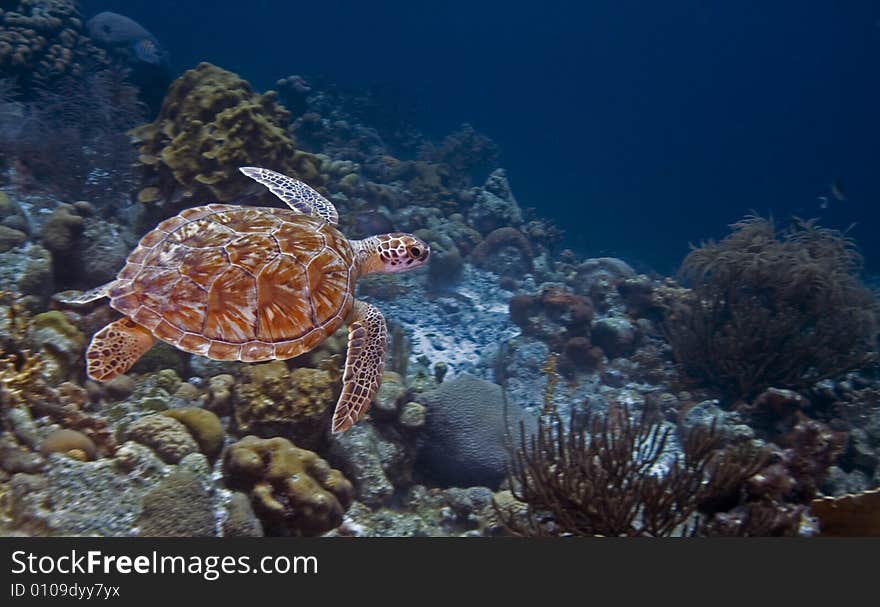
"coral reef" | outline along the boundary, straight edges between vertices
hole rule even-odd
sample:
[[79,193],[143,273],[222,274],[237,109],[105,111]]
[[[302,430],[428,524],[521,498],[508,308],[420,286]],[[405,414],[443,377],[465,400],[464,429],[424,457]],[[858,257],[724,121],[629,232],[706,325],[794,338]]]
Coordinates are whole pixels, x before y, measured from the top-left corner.
[[53,278],[51,253],[42,246],[32,243],[27,243],[20,247],[0,253],[0,289],[9,292],[15,292],[27,296],[31,296],[38,301],[46,299],[52,289]]
[[[570,374],[576,370],[594,370],[602,359],[605,347],[609,347],[608,356],[618,356],[623,353],[631,352],[635,342],[635,333],[628,320],[620,318],[607,318],[596,321],[596,328],[591,330],[594,313],[592,301],[557,285],[548,284],[537,294],[519,294],[512,297],[509,302],[510,320],[522,329],[522,335],[545,342],[552,351],[565,354],[559,362],[560,370]],[[629,327],[628,338],[618,335],[624,331],[605,330],[604,326],[615,327],[625,323]]]
[[147,448],[133,444],[125,444],[117,453],[116,459],[105,458],[90,462],[83,462],[68,457],[54,456],[52,464],[43,474],[23,473],[14,474],[10,482],[12,511],[16,527],[32,535],[83,535],[124,536],[132,534],[132,527],[141,510],[143,497],[159,479],[164,471],[163,465]]
[[199,445],[190,433],[185,424],[171,417],[157,414],[145,416],[132,423],[127,430],[128,438],[148,447],[155,451],[166,463],[175,464],[188,455],[199,451]]
[[[201,452],[211,459],[215,458],[220,452],[223,447],[225,436],[225,430],[219,418],[211,411],[196,407],[186,407],[164,411],[160,414],[174,419],[182,423],[193,437],[198,445]],[[186,387],[191,384],[181,384]]]
[[852,241],[838,232],[818,227],[814,222],[798,220],[789,228],[778,233],[771,220],[752,216],[733,225],[733,232],[718,243],[708,242],[693,250],[682,264],[681,273],[693,289],[689,297],[669,313],[663,326],[677,358],[691,374],[725,391],[730,399],[751,397],[768,387],[802,388],[869,363],[877,334],[876,299],[855,275],[861,259]]
[[212,201],[228,202],[241,194],[252,183],[238,172],[238,167],[249,165],[265,166],[302,180],[317,188],[323,184],[319,159],[297,149],[287,130],[290,115],[277,101],[274,91],[256,94],[249,84],[234,74],[204,61],[172,82],[156,120],[131,131],[140,154],[138,159],[145,176],[144,186],[138,195],[139,202],[163,208],[162,215],[168,215],[192,202]]
[[136,522],[140,536],[151,537],[203,537],[216,535],[216,525],[213,499],[203,484],[203,479],[186,468],[182,468],[161,480],[157,485],[144,495],[142,509]]
[[134,181],[131,168],[135,155],[125,131],[143,120],[145,112],[137,97],[137,89],[126,81],[126,74],[119,69],[109,68],[97,72],[89,71],[77,77],[67,76],[48,86],[36,89],[21,101],[4,102],[0,98],[0,163],[9,163],[14,180],[26,190],[54,192],[68,201],[86,198],[112,214],[125,204]]
[[[89,439],[96,447],[91,456],[104,456],[112,454],[116,449],[116,442],[112,428],[106,419],[87,411],[89,400],[86,390],[72,382],[64,382],[53,387],[44,374],[44,363],[39,354],[32,354],[26,351],[15,351],[16,347],[12,345],[0,361],[0,411],[13,428],[20,428],[32,418],[44,416],[64,428],[77,431]],[[23,434],[31,437],[23,440],[31,450],[38,450],[34,431],[25,429],[17,434],[21,441]]]
[[[434,144],[412,126],[395,91],[350,91],[319,78],[291,76],[263,95],[238,76],[208,63],[178,77],[162,102],[151,106],[156,120],[129,133],[144,115],[134,73],[92,68],[22,84],[0,79],[0,166],[6,179],[0,192],[0,290],[0,331],[0,532],[39,535],[243,536],[532,535],[864,535],[876,528],[871,490],[880,481],[880,375],[872,362],[873,304],[856,278],[859,256],[845,236],[804,222],[780,234],[756,217],[737,225],[730,238],[695,249],[682,266],[681,282],[638,272],[620,258],[589,258],[561,248],[561,231],[514,195],[494,143],[467,125]],[[328,432],[347,340],[344,327],[306,356],[260,364],[214,361],[159,344],[125,375],[100,386],[83,375],[82,349],[87,338],[116,317],[107,305],[65,308],[59,289],[88,288],[113,278],[145,226],[186,206],[219,200],[278,206],[278,201],[237,173],[245,165],[260,164],[301,178],[332,199],[340,211],[340,228],[352,238],[393,231],[413,231],[433,248],[426,272],[372,277],[361,282],[358,297],[381,306],[392,336],[387,373],[368,415],[343,435]],[[109,33],[93,29],[115,61],[130,67],[164,61],[155,37],[116,15]],[[0,20],[26,7],[71,7],[65,0],[3,3]],[[702,362],[688,365],[681,344]],[[139,177],[128,170],[139,153]],[[85,65],[74,51],[67,66]],[[791,372],[776,372],[784,356]],[[797,350],[775,358],[767,352]]]
[[448,166],[452,175],[461,182],[455,184],[460,187],[466,186],[471,180],[475,180],[497,168],[499,149],[488,137],[479,133],[469,124],[463,124],[459,129],[448,135],[437,145],[427,144],[419,151],[421,159]]
[[252,505],[268,535],[308,536],[321,534],[339,525],[346,509],[351,503],[353,496],[352,484],[338,471],[333,469],[313,452],[299,448],[283,438],[262,439],[252,436],[247,436],[227,448],[224,463],[224,476],[229,487],[249,493]]
[[481,233],[486,234],[502,228],[519,227],[522,223],[522,213],[507,181],[506,172],[502,169],[497,169],[490,174],[483,188],[477,189],[474,202],[467,215],[468,223]]
[[242,368],[243,380],[235,386],[235,419],[239,431],[246,434],[255,434],[262,437],[284,436],[307,448],[316,449],[329,426],[329,420],[339,389],[338,372],[309,368],[299,368],[289,371],[284,361],[275,361]]
[[93,441],[85,435],[78,431],[66,429],[60,429],[53,432],[43,439],[40,445],[40,453],[46,457],[51,453],[64,453],[71,457],[82,461],[94,459],[97,453],[97,449]]
[[110,65],[103,51],[95,46],[84,32],[82,19],[73,0],[19,0],[4,3],[0,19],[0,71],[15,78],[16,85],[26,94],[32,87],[47,87],[66,76],[81,76],[87,71]]
[[417,395],[418,401],[427,408],[425,424],[419,440],[417,467],[422,474],[444,484],[463,487],[474,485],[497,487],[505,475],[507,459],[505,434],[522,422],[527,429],[534,428],[535,419],[518,407],[506,402],[501,387],[469,374],[463,374],[441,384],[436,389]]
[[500,227],[489,233],[472,251],[470,257],[471,262],[479,267],[490,269],[504,276],[521,277],[523,274],[533,272],[533,251],[528,239],[518,230],[512,227]]
[[[747,444],[723,449],[715,426],[694,428],[684,441],[681,454],[670,455],[667,451],[670,429],[651,423],[643,416],[635,422],[624,408],[601,420],[593,419],[578,430],[573,420],[567,429],[557,414],[542,418],[535,433],[530,439],[521,435],[511,470],[511,482],[514,497],[530,505],[526,523],[518,513],[498,508],[498,513],[510,531],[520,535],[537,536],[547,535],[664,536],[678,534],[775,534],[792,535],[796,533],[801,511],[788,511],[771,502],[753,502],[735,515],[726,515],[728,511],[740,506],[747,482],[767,465],[768,454]],[[654,472],[659,466],[665,470],[660,474]]]

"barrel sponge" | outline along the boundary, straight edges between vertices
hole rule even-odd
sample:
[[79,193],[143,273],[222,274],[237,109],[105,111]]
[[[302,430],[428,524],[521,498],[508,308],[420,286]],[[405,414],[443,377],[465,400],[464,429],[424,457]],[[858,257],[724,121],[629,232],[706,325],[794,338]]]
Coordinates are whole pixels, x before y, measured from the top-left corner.
[[320,161],[313,155],[297,150],[288,131],[290,114],[277,100],[276,92],[255,93],[248,82],[233,73],[203,61],[195,68],[187,71],[171,84],[155,121],[136,128],[131,133],[140,153],[139,162],[145,173],[145,186],[138,198],[145,202],[176,203],[183,199],[229,202],[252,183],[238,171],[238,167],[253,164],[269,167],[307,182],[314,187],[321,187]]
[[284,438],[261,439],[254,436],[247,436],[229,447],[224,458],[224,476],[229,487],[248,493],[254,509],[264,526],[267,535],[300,536],[316,536],[333,529],[341,523],[343,514],[354,498],[353,485],[337,470],[331,469],[328,463],[313,452],[299,448]]
[[441,484],[463,487],[481,485],[497,488],[505,476],[508,457],[505,441],[507,430],[516,441],[519,436],[519,422],[523,422],[527,435],[535,429],[535,418],[513,403],[506,403],[501,386],[468,374],[463,374],[443,382],[438,388],[418,395],[418,401],[427,407],[425,425],[419,437],[417,466],[424,475]]

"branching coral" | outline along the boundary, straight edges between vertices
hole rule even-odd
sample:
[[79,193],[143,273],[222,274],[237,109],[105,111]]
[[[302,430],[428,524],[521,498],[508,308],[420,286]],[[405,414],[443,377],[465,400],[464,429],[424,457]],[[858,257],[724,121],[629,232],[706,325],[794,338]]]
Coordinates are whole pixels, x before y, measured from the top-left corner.
[[[514,497],[530,506],[526,517],[496,505],[498,515],[512,532],[519,535],[636,536],[664,536],[687,533],[706,534],[719,514],[740,505],[747,480],[763,468],[767,460],[767,453],[747,445],[722,449],[720,434],[715,427],[698,426],[683,440],[682,455],[668,456],[669,429],[650,423],[645,415],[635,422],[624,408],[600,420],[594,418],[578,429],[573,418],[567,430],[557,413],[544,416],[530,439],[521,438],[511,461],[510,479]],[[762,503],[761,521],[770,520],[778,526],[758,524],[758,506],[736,520],[736,529],[741,533],[790,531],[791,520],[781,521],[762,514],[772,508]]]
[[690,373],[722,389],[732,399],[747,398],[770,386],[799,388],[865,365],[870,360],[877,332],[877,306],[874,296],[856,277],[861,260],[852,240],[834,230],[821,228],[812,221],[795,220],[792,226],[778,234],[771,220],[752,215],[733,225],[733,232],[720,242],[708,242],[693,250],[684,261],[680,272],[693,291],[667,314],[664,326],[676,357]]

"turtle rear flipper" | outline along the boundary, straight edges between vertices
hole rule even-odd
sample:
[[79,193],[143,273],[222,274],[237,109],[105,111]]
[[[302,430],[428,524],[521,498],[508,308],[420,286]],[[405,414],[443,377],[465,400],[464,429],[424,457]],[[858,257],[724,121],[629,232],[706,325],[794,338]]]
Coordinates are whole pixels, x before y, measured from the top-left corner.
[[385,354],[387,342],[387,327],[381,312],[373,305],[360,301],[355,301],[350,323],[346,363],[343,379],[343,389],[338,401],[333,415],[332,430],[334,434],[343,432],[350,428],[367,409],[381,384],[384,368]]
[[95,334],[88,348],[86,355],[88,376],[96,381],[105,382],[127,372],[136,361],[154,345],[155,339],[150,331],[126,317],[109,324]]
[[107,297],[110,290],[117,281],[116,280],[85,291],[64,291],[53,296],[53,300],[66,305],[79,306],[88,304],[103,298]]

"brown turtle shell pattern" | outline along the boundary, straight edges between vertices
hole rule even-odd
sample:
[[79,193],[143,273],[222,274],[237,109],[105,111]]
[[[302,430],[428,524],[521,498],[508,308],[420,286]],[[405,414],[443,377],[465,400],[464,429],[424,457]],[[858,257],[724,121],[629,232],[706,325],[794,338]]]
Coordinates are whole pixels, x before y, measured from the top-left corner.
[[183,350],[215,359],[251,362],[290,358],[313,349],[342,325],[352,308],[355,276],[352,246],[336,227],[324,220],[284,209],[213,204],[189,209],[161,223],[143,238],[127,260],[110,292],[111,306],[148,329],[158,338]]

